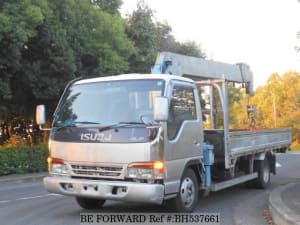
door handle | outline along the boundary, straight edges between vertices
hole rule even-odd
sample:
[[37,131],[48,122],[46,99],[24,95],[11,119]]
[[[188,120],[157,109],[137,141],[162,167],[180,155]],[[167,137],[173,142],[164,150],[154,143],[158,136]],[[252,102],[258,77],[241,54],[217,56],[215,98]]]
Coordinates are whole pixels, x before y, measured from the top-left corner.
[[196,140],[195,139],[193,143],[198,147],[202,146],[200,145],[202,144],[198,141]]

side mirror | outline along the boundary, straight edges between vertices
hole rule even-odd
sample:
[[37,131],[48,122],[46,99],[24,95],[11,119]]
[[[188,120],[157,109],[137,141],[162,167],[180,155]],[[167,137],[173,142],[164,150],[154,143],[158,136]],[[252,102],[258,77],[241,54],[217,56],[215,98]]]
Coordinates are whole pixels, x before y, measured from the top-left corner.
[[45,107],[45,105],[38,105],[36,108],[36,123],[39,125],[44,125],[46,122]]
[[159,96],[161,97],[156,97],[154,101],[154,111],[153,113],[155,122],[156,121],[167,121],[168,117],[169,107],[168,99],[167,97],[163,97]]
[[52,129],[50,128],[43,128],[42,125],[44,125],[46,123],[46,119],[45,106],[43,105],[38,105],[36,108],[36,122],[39,126],[39,129],[43,131],[49,131]]

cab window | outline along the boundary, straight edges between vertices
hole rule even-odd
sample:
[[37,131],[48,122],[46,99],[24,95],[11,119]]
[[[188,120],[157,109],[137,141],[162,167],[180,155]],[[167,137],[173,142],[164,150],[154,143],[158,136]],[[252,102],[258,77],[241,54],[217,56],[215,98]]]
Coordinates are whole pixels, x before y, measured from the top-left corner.
[[187,120],[196,120],[197,118],[196,114],[195,101],[194,91],[193,87],[189,86],[180,85],[176,85],[173,87],[172,96],[170,101],[169,112],[169,117],[167,123],[167,128],[168,138],[171,140],[175,138],[183,122]]

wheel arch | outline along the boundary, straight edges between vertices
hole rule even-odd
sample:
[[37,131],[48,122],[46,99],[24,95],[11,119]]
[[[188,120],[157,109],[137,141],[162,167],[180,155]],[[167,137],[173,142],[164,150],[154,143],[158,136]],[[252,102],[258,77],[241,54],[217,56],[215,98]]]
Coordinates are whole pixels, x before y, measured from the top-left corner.
[[269,160],[270,164],[270,172],[274,174],[275,176],[276,172],[276,155],[271,151],[266,151],[268,152],[264,152],[257,154],[254,158],[254,160],[258,160],[263,161],[266,157]]
[[183,172],[182,170],[181,179],[183,175],[186,170],[190,168],[191,169],[193,170],[197,178],[198,183],[199,187],[201,186],[202,182],[201,174],[203,171],[203,166],[200,160],[197,159],[193,159],[193,160],[188,161],[185,165]]

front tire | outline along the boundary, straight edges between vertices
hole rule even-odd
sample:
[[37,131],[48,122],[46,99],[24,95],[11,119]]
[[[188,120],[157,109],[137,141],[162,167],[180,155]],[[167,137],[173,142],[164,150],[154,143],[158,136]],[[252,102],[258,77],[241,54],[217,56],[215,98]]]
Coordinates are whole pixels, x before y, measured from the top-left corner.
[[170,207],[172,211],[181,212],[192,212],[195,208],[198,202],[199,189],[198,182],[197,178],[194,171],[193,170],[189,168],[184,173],[181,180],[180,185],[179,191],[174,199],[170,199],[168,202],[169,209]]
[[101,199],[96,199],[80,197],[76,197],[76,200],[79,206],[85,209],[97,209],[102,208],[103,204],[104,206],[105,200]]

